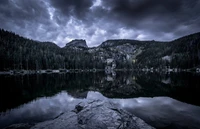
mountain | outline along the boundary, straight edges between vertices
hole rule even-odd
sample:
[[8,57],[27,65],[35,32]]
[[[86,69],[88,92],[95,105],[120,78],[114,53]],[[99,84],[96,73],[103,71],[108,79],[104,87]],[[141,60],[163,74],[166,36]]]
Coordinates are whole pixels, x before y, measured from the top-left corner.
[[56,44],[49,42],[41,42],[28,39],[2,29],[0,29],[0,71],[17,70],[30,70],[51,69],[86,69],[101,68],[101,70],[104,66],[99,62],[98,67],[91,63],[92,62],[97,62],[99,61],[94,61],[93,55],[86,51],[87,50],[82,50],[83,47],[80,48],[82,49],[73,49],[77,47],[67,47],[61,48],[56,45]]
[[73,40],[70,42],[66,44],[65,48],[68,47],[79,47],[88,48],[88,47],[85,40],[80,39],[76,39],[74,40]]
[[[160,68],[162,69],[167,67],[176,68],[180,68],[185,69],[199,67],[200,63],[200,33],[196,33],[168,42],[148,41],[126,40],[108,40],[104,42],[97,48],[96,49],[98,54],[99,50],[105,49],[106,50],[104,54],[105,55],[107,54],[115,60],[119,62],[119,61],[123,61],[125,63],[121,63],[119,64],[124,65],[120,67],[137,68]],[[98,55],[101,56],[101,54]]]
[[115,69],[139,69],[148,68],[165,69],[169,67],[179,69],[195,69],[200,67],[200,33],[192,34],[169,42],[147,41],[130,40],[126,39],[112,40],[107,40],[97,47],[89,48],[88,47],[85,40],[79,39],[73,40],[70,42],[63,48],[58,47],[56,44],[49,42],[41,42],[28,39],[7,31],[0,29],[0,71],[10,70],[17,69],[36,70],[43,69],[94,69],[92,68],[101,69]]

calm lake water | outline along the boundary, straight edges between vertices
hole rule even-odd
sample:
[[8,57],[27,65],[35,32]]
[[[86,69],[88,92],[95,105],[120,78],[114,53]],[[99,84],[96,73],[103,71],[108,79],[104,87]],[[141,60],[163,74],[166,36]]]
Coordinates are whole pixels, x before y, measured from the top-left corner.
[[[200,122],[198,115],[200,116],[200,102],[198,99],[200,96],[200,75],[192,73],[173,73],[169,74],[149,73],[123,72],[118,72],[112,75],[107,75],[103,72],[89,73],[77,73],[55,74],[20,75],[0,75],[0,80],[1,84],[0,89],[0,128],[8,126],[12,124],[30,122],[30,123],[38,122],[54,118],[61,113],[72,109],[78,102],[83,101],[87,98],[110,99],[114,102],[117,103],[125,109],[130,111],[142,118],[149,123],[161,128],[166,123],[166,119],[171,119],[172,116],[165,115],[165,121],[159,124],[154,121],[147,118],[147,116],[141,113],[136,109],[138,108],[150,111],[155,114],[149,114],[150,116],[157,114],[156,120],[160,114],[169,114],[168,109],[172,108],[170,112],[174,111],[174,116],[178,112],[175,108],[185,107],[189,108],[181,110],[189,114],[197,114],[195,115],[191,115],[191,119],[194,119],[193,123],[189,123],[196,127]],[[165,113],[154,113],[162,107],[162,108]],[[167,108],[160,106],[166,104],[167,101],[171,107]],[[148,108],[153,105],[158,105],[153,108]],[[182,120],[178,123],[184,123]]]

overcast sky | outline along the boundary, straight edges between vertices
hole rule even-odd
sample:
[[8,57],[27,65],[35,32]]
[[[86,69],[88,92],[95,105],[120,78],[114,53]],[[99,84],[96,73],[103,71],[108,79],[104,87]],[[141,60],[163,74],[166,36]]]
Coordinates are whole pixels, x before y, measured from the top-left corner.
[[108,39],[125,39],[148,40],[156,40],[165,41],[172,40],[179,37],[200,31],[200,0],[0,0],[0,27],[32,39],[42,41],[51,41],[62,47],[71,40],[76,39],[86,39],[88,46],[96,46]]

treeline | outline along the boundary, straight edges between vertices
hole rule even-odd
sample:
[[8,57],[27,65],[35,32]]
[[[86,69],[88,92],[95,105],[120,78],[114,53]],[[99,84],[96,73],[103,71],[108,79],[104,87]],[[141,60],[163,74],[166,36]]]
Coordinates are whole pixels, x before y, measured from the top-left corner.
[[[170,68],[185,69],[193,69],[200,68],[200,33],[196,33],[196,34],[189,35],[170,42],[160,42],[152,40],[153,41],[144,41],[128,40],[122,39],[124,40],[110,40],[103,42],[101,46],[105,51],[105,53],[108,53],[115,59],[117,66],[118,69],[124,69],[122,68],[131,69],[141,69],[145,68],[149,69],[151,68],[166,69]],[[141,51],[141,54],[136,54],[139,52],[133,52],[135,51]],[[131,51],[130,53],[130,49],[132,49]],[[129,58],[126,57],[129,56]],[[126,52],[123,51],[128,51]]]
[[49,42],[42,42],[36,41],[22,37],[11,32],[0,29],[0,71],[17,70],[30,70],[53,69],[104,69],[107,64],[106,61],[108,59],[113,59],[116,64],[116,69],[130,69],[153,68],[158,68],[162,69],[169,68],[177,68],[184,69],[195,68],[200,67],[200,33],[192,34],[176,40],[169,42],[146,41],[126,40],[110,40],[106,41],[99,46],[94,48],[76,47],[72,47],[68,46],[63,48],[58,47],[56,44]]
[[0,70],[2,71],[16,69],[34,70],[45,69],[89,69],[98,68],[96,69],[104,68],[104,62],[100,62],[94,55],[90,54],[87,50],[82,50],[87,48],[78,49],[68,48],[61,48],[56,45],[56,44],[49,42],[40,42],[28,39],[7,31],[0,29]]
[[155,42],[150,45],[144,49],[142,54],[138,55],[137,58],[137,62],[135,65],[135,67],[142,67],[142,68],[146,67],[151,68],[151,67],[156,68],[160,68],[162,69],[167,67],[174,68],[188,69],[193,68],[200,67],[200,33],[196,33],[196,34],[191,35],[169,42],[163,43],[159,43]]

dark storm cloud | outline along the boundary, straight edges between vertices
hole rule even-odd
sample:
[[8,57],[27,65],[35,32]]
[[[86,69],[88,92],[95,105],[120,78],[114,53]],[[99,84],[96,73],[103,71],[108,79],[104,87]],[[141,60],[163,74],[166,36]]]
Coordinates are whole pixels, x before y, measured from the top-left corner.
[[93,1],[95,0],[49,0],[51,6],[55,8],[55,13],[54,18],[58,24],[60,24],[65,25],[68,20],[72,17],[77,18],[79,20],[87,22],[88,15],[90,15],[90,8],[93,4]]
[[138,29],[143,29],[147,28],[147,30],[152,31],[159,31],[168,32],[175,31],[179,25],[186,25],[197,24],[197,22],[199,22],[198,16],[199,18],[200,11],[199,9],[200,5],[199,0],[169,0],[165,1],[157,0],[104,0],[103,2],[103,6],[109,10],[108,14],[111,19],[116,21],[118,18],[120,23],[124,24],[125,27],[130,27]]
[[52,41],[56,43],[60,46],[64,46],[69,41],[76,38],[86,39],[89,46],[97,45],[105,40],[109,39],[124,38],[144,40],[172,40],[175,38],[200,31],[200,0],[148,0],[0,0],[0,27],[17,33],[26,37],[42,41]]
[[57,9],[58,12],[63,15],[68,17],[74,15],[72,16],[76,16],[76,17],[81,19],[85,17],[87,13],[89,13],[90,10],[88,9],[93,5],[93,1],[91,0],[50,0],[50,4]]
[[12,31],[23,36],[34,39],[35,40],[47,40],[46,36],[48,36],[47,34],[47,30],[43,30],[46,29],[50,29],[44,26],[52,26],[49,28],[52,28],[53,27],[50,21],[50,16],[45,3],[41,0],[1,0],[0,3],[0,22],[1,20],[0,28],[3,28],[7,30]]
[[3,24],[9,28],[15,26],[12,26],[6,25],[10,23],[16,24],[19,26],[25,27],[25,23],[26,25],[28,21],[29,22],[36,23],[34,22],[42,23],[49,22],[47,21],[49,18],[49,14],[45,8],[44,7],[44,3],[42,3],[42,1],[28,0],[1,0],[0,3],[0,16],[1,20],[6,21],[8,22],[2,22],[2,24]]

